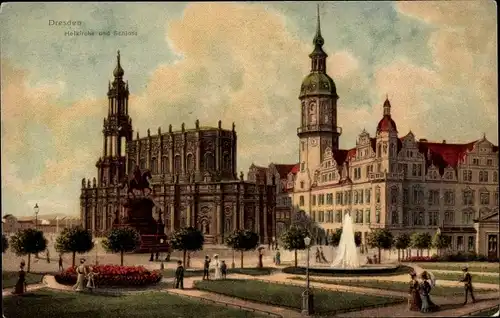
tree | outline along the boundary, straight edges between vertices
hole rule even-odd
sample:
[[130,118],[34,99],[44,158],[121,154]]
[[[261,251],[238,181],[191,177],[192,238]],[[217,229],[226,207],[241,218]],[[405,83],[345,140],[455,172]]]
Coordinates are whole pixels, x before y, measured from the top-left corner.
[[90,251],[93,249],[94,245],[91,232],[85,229],[80,226],[74,226],[70,228],[65,228],[57,238],[56,241],[55,248],[58,253],[72,253],[72,266],[75,266],[76,253],[82,254]]
[[4,235],[6,234],[2,234],[2,253],[6,253],[5,252],[8,248],[9,247],[8,242],[8,240],[6,236]]
[[240,251],[240,263],[241,261],[240,267],[243,268],[243,251],[255,250],[259,245],[259,238],[258,234],[250,230],[236,230],[230,234],[226,240],[226,245],[234,249],[235,250]]
[[[309,236],[310,234],[308,230],[304,228],[295,226],[291,226],[288,230],[283,233],[281,237],[283,248],[290,251],[294,251],[294,255],[295,267],[297,267],[297,250],[302,250],[306,249],[305,243],[304,241],[305,237]],[[312,238],[310,242],[313,242]]]
[[114,253],[120,253],[120,263],[123,267],[124,252],[132,252],[136,250],[140,246],[141,242],[141,238],[139,232],[135,228],[129,227],[117,227],[119,228],[114,228],[110,231],[105,240],[103,240],[102,244],[105,249]]
[[[342,233],[342,228],[338,228],[330,237],[329,240],[329,244],[335,246],[335,247],[339,245]],[[358,248],[361,244],[362,240],[362,236],[361,232],[355,232],[355,243]]]
[[311,239],[312,244],[318,241],[319,236],[320,236],[326,231],[319,226],[317,222],[313,221],[305,211],[301,210],[297,213],[296,213],[291,223],[291,227],[297,227],[308,231],[308,235]]
[[426,232],[422,233],[413,233],[411,236],[411,241],[410,245],[414,248],[421,251],[425,249],[427,249],[429,254],[429,249],[431,248],[432,244],[432,238],[430,234]]
[[183,262],[184,266],[187,266],[186,261],[186,257],[187,251],[197,251],[203,249],[204,239],[203,233],[199,230],[193,227],[188,227],[186,228],[182,228],[175,232],[173,234],[170,240],[170,243],[173,249],[176,250],[183,251]]
[[47,239],[44,237],[43,232],[35,229],[26,229],[18,232],[11,238],[10,244],[11,248],[15,251],[16,255],[20,256],[24,255],[28,255],[28,259],[27,272],[31,271],[30,270],[30,266],[31,254],[39,253],[47,249]]
[[437,249],[438,255],[440,255],[440,252],[441,250],[449,248],[451,245],[451,237],[444,235],[442,235],[438,230],[434,236],[432,240],[432,247]]
[[398,251],[398,261],[402,260],[401,259],[401,250],[403,250],[403,256],[402,256],[404,259],[404,250],[408,249],[408,248],[410,245],[411,240],[409,235],[405,233],[404,233],[400,235],[395,239],[395,246]]
[[381,260],[381,249],[386,249],[384,250],[391,249],[391,248],[393,244],[393,236],[391,232],[386,229],[375,229],[368,235],[367,242],[370,247],[379,249],[378,250],[378,257],[379,263]]

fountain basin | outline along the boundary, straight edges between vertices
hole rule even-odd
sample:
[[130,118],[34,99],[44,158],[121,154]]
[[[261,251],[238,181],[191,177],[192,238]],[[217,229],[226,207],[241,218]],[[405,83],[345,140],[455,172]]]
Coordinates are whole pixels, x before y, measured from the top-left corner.
[[[384,276],[399,275],[411,272],[411,268],[395,264],[391,264],[383,265],[385,264],[363,265],[357,268],[335,268],[328,264],[324,265],[315,265],[309,267],[309,274],[315,276],[333,276],[337,275],[344,276],[367,276],[380,275]],[[298,267],[287,267],[282,270],[284,273],[298,275],[306,275],[306,267],[302,266]]]

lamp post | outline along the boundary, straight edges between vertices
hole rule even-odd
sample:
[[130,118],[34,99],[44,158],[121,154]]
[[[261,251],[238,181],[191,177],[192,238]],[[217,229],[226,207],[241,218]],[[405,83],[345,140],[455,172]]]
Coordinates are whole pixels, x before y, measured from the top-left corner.
[[306,277],[306,290],[303,292],[302,297],[302,314],[308,316],[314,314],[313,295],[310,289],[309,272],[309,268],[310,248],[311,238],[307,236],[304,239],[305,246],[307,250],[307,254]]
[[38,227],[37,221],[39,210],[38,204],[36,203],[34,207],[35,221],[35,229],[39,228]]
[[[35,221],[35,229],[37,230],[38,228],[38,224],[37,224],[39,209],[37,202],[34,207]],[[35,258],[38,258],[38,253],[36,253],[35,256]]]
[[234,270],[235,266],[235,251],[233,247],[232,254],[232,261],[231,268],[233,268]]
[[97,239],[96,238],[94,243],[95,251],[95,264],[97,267],[98,263],[98,248],[99,240]]
[[[164,270],[164,262],[162,258],[160,256],[161,261],[160,270]],[[160,238],[161,247],[165,241],[163,238],[161,240]]]

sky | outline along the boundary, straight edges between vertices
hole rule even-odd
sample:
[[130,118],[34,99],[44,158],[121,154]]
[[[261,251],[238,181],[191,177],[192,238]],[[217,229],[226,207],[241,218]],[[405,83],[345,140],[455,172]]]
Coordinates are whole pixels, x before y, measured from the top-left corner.
[[[107,112],[106,92],[116,63],[116,51],[121,50],[121,62],[130,90],[129,112],[132,118],[134,131],[144,136],[148,128],[155,133],[160,126],[165,132],[170,124],[178,130],[183,122],[192,128],[197,118],[202,126],[217,126],[218,119],[228,129],[235,123],[238,136],[238,170],[246,173],[251,163],[266,166],[270,163],[294,163],[298,161],[299,92],[302,79],[308,74],[316,24],[316,2],[154,3],[2,3],[0,15],[1,49],[1,131],[2,213],[23,216],[32,215],[35,202],[40,206],[40,214],[58,213],[78,215],[81,178],[95,178],[97,171],[95,164],[102,152],[102,124]],[[327,71],[337,84],[338,102],[338,122],[344,131],[339,141],[342,149],[354,148],[357,137],[365,128],[372,136],[382,115],[382,106],[387,93],[391,102],[393,115],[401,137],[411,131],[420,139],[464,143],[481,138],[484,132],[491,142],[498,145],[497,19],[494,1],[420,1],[415,2],[320,2],[320,12],[324,49],[328,54]],[[50,20],[81,22],[75,26],[51,25]],[[94,36],[69,36],[68,31],[94,31]],[[98,33],[110,31],[109,37]]]

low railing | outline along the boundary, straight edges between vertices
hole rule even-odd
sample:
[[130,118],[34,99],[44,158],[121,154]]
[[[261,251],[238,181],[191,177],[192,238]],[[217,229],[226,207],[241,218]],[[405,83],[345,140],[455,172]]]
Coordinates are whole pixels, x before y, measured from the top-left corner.
[[404,173],[400,172],[373,172],[368,174],[368,179],[371,180],[379,180],[383,179],[384,180],[388,179],[393,180],[404,180]]

